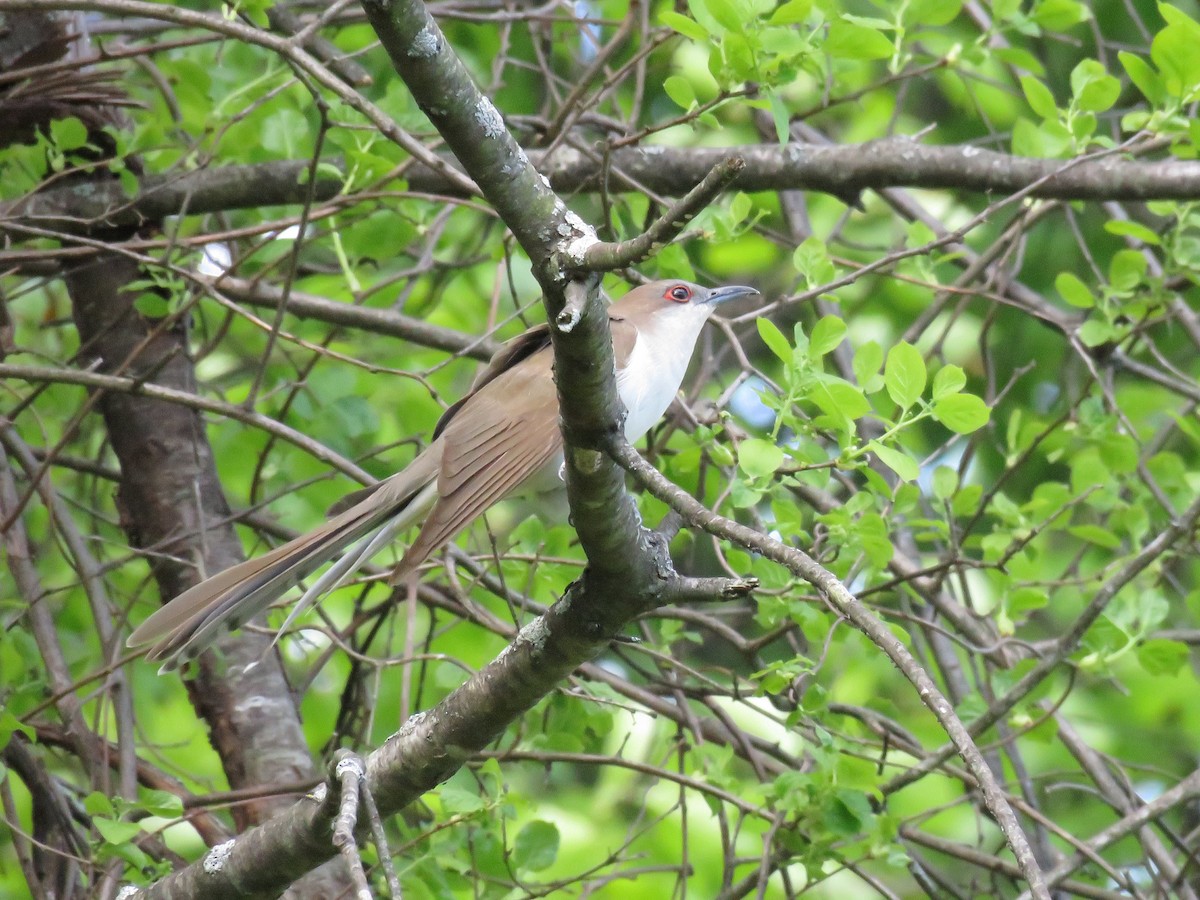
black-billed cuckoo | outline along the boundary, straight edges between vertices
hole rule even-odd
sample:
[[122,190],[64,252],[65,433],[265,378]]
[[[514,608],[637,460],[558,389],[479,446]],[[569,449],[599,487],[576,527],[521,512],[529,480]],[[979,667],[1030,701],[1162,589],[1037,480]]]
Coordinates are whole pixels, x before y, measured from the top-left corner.
[[[512,496],[534,496],[562,492],[562,444],[549,327],[541,324],[506,344],[479,376],[469,394],[449,408],[437,424],[432,443],[402,471],[365,490],[351,494],[327,523],[257,558],[238,564],[183,592],[144,621],[129,638],[129,646],[152,644],[148,658],[168,661],[165,669],[195,656],[213,640],[220,629],[247,621],[318,567],[360,540],[364,544],[346,555],[300,598],[297,613],[403,530],[420,523],[419,533],[396,567],[393,582],[410,575],[426,558],[499,500]],[[623,432],[632,443],[646,433],[663,415],[677,393],[702,327],[717,304],[757,291],[742,285],[708,289],[684,281],[656,281],[633,289],[609,308],[618,393],[627,411]]]

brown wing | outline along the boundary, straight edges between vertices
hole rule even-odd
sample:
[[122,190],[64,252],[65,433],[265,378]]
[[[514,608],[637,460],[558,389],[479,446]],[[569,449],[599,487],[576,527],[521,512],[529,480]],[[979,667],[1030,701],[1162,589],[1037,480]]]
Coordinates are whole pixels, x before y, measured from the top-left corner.
[[506,342],[489,361],[485,367],[477,376],[470,391],[463,397],[447,408],[435,426],[433,434],[434,440],[438,437],[461,408],[479,391],[506,371],[532,355],[549,347],[550,343],[549,325],[542,323],[531,328]]
[[[439,437],[459,410],[478,392],[505,372],[535,354],[548,349],[552,343],[548,324],[540,323],[504,343],[477,376],[469,392],[446,409],[436,424],[432,436],[433,440]],[[610,315],[610,326],[613,338],[617,367],[622,368],[636,339],[636,328],[619,315]],[[373,488],[367,488],[355,493],[368,494]],[[342,501],[337,501],[341,509],[349,508]],[[619,300],[614,309],[619,308],[621,304]]]
[[[536,353],[549,347],[550,343],[549,326],[542,322],[506,342],[479,373],[468,393],[444,410],[435,426],[430,440],[437,440],[455,416],[479,391],[506,371]],[[384,482],[374,484],[351,492],[333,503],[327,510],[327,515],[335,516],[359,504],[377,491]]]
[[397,568],[396,577],[400,579],[497,501],[516,491],[525,481],[543,472],[561,450],[556,389],[550,372],[552,357],[548,347],[529,355],[512,367],[495,375],[470,397],[457,414],[450,419],[439,439],[442,445],[441,465],[438,478],[438,500]]
[[[543,473],[562,450],[557,393],[551,372],[552,356],[548,326],[541,324],[507,343],[478,377],[471,393],[446,411],[438,425],[438,439],[443,445],[438,482],[438,500],[394,572],[393,581],[401,580],[431,554],[499,500],[518,491],[524,481]],[[616,314],[610,318],[617,367],[624,366],[636,340],[636,327]]]
[[610,314],[609,320],[614,350],[615,365],[618,370],[624,368],[632,351],[637,339],[637,328],[625,318]]

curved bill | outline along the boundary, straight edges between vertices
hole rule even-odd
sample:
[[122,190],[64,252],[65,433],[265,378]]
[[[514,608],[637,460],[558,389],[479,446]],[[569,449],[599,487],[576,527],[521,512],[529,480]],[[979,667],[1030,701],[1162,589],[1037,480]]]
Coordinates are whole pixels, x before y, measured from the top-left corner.
[[725,286],[712,290],[705,299],[706,303],[716,305],[743,296],[760,293],[757,289],[753,287],[742,285],[732,285],[730,286]]

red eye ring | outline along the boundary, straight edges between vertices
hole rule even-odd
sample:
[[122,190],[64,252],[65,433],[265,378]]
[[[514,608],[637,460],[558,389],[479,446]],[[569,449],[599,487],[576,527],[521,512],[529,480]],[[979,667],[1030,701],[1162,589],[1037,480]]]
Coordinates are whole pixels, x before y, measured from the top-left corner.
[[664,298],[677,302],[684,303],[691,299],[692,295],[691,289],[684,285],[680,284],[668,289],[664,294]]

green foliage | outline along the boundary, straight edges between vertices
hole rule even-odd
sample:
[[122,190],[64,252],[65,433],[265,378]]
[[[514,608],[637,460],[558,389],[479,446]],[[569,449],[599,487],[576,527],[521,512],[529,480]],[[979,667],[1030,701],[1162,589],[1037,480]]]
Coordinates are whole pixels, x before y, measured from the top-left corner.
[[[797,328],[794,348],[772,322],[761,318],[757,322],[759,334],[773,354],[784,364],[784,395],[762,395],[764,404],[777,413],[771,437],[778,438],[782,428],[793,434],[817,436],[821,429],[831,428],[842,436],[839,465],[852,467],[868,450],[904,481],[916,480],[920,466],[901,441],[901,434],[930,416],[957,434],[971,434],[987,424],[991,412],[979,397],[961,392],[967,382],[960,367],[950,364],[937,371],[929,400],[924,399],[928,374],[923,356],[913,345],[900,341],[889,350],[879,379],[880,345],[871,342],[855,354],[855,374],[859,385],[825,371],[821,361],[841,343],[847,331],[845,323],[836,316],[825,316],[815,324],[811,338]],[[751,479],[772,473],[784,463],[785,451],[778,447],[766,448],[760,439],[739,444],[739,466]],[[863,443],[857,439],[856,423],[868,415],[880,421],[884,427],[883,437]],[[894,405],[896,417],[883,416],[880,400],[884,392]],[[800,464],[820,464],[823,460],[800,453],[792,454]],[[799,408],[808,402],[820,413],[814,417],[803,414]],[[874,405],[867,397],[877,395]]]
[[560,836],[557,827],[552,823],[541,820],[534,820],[524,825],[517,834],[514,844],[512,855],[514,866],[532,872],[544,871],[554,863],[559,850]]
[[[885,195],[850,181],[839,194],[741,188],[719,198],[637,271],[643,276],[758,285],[765,297],[708,332],[687,402],[642,448],[671,479],[715,511],[818,560],[892,630],[968,722],[997,709],[999,723],[976,737],[1022,799],[1053,825],[1045,839],[1064,859],[1128,803],[1092,781],[1068,735],[1081,734],[1119,776],[1139,785],[1152,770],[1160,796],[1191,773],[1200,732],[1193,653],[1200,602],[1193,533],[1166,542],[1200,491],[1196,310],[1200,262],[1200,206],[1193,200],[1070,202],[953,187],[910,189],[903,154],[883,158],[900,185]],[[686,529],[671,544],[680,572],[759,578],[753,600],[654,610],[629,627],[640,642],[615,644],[387,829],[407,897],[708,896],[759,891],[769,897],[922,896],[914,871],[931,866],[961,894],[1016,895],[1024,887],[972,862],[1001,844],[954,758],[906,787],[895,782],[948,740],[911,684],[812,587],[763,554]],[[485,202],[422,187],[410,154],[370,122],[368,102],[412,139],[442,148],[366,24],[340,16],[319,27],[372,81],[324,80],[259,44],[197,29],[120,36],[146,63],[105,62],[133,101],[121,122],[93,128],[87,110],[57,116],[26,140],[0,149],[0,201],[107,179],[132,197],[154,179],[287,162],[337,178],[337,195],[310,205],[259,203],[269,170],[248,168],[244,188],[209,209],[183,208],[165,222],[92,233],[143,263],[126,290],[143,322],[187,337],[199,395],[282,423],[381,478],[412,460],[445,407],[470,387],[477,362],[374,329],[263,307],[254,289],[405,315],[469,336],[505,340],[542,318],[530,267]],[[563,198],[606,239],[630,239],[662,212],[661,192],[619,168],[623,146],[659,147],[670,161],[698,146],[781,145],[802,172],[806,145],[830,141],[849,155],[879,137],[1056,159],[1070,172],[1087,158],[1192,161],[1200,135],[1200,28],[1192,6],[1003,0],[968,9],[960,0],[700,0],[652,5],[593,68],[630,4],[600,0],[578,21],[570,8],[506,11],[504,23],[443,17],[447,37],[526,146],[605,160],[605,177],[570,184]],[[138,661],[124,666],[128,689],[108,677],[120,651],[97,635],[141,620],[160,599],[150,564],[177,549],[139,544],[96,393],[49,379],[34,385],[5,378],[4,429],[34,452],[29,467],[3,444],[19,509],[0,580],[0,746],[22,741],[79,813],[77,853],[90,876],[109,863],[140,884],[170,868],[153,839],[191,860],[206,852],[181,798],[216,795],[210,813],[232,827],[226,774],[179,682]],[[502,652],[513,632],[560,596],[584,564],[571,528],[540,505],[533,516],[498,508],[425,572],[415,600],[386,589],[382,575],[403,544],[379,557],[375,577],[337,590],[280,641],[311,750],[378,747],[406,714],[429,709]],[[249,554],[325,520],[327,506],[356,485],[319,458],[232,415],[197,413]],[[92,245],[35,219],[5,235],[3,361],[74,371],[95,364],[71,326],[72,293],[56,273],[90,254]],[[29,894],[14,848],[29,849],[37,795],[6,759],[0,894]],[[1095,850],[1109,869],[1071,873],[1094,889],[1149,892],[1161,868],[1131,841]],[[120,798],[109,744],[131,736],[144,771],[179,779],[178,787]],[[206,244],[229,245],[233,279],[197,278]],[[240,27],[262,27],[268,4],[252,1],[226,11]],[[1002,711],[996,704],[1047,660],[1051,671]],[[28,617],[49,610],[61,666]],[[1154,826],[1186,834],[1189,811],[1171,806]],[[67,721],[95,730],[90,757],[71,742]],[[642,519],[656,526],[667,507],[641,494]],[[123,690],[134,698],[136,723],[121,721]],[[195,486],[185,479],[169,502],[188,504]]]

